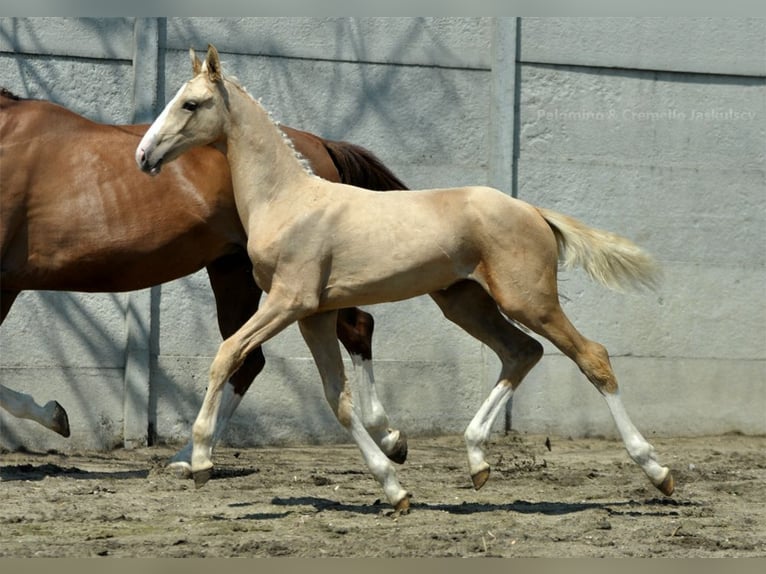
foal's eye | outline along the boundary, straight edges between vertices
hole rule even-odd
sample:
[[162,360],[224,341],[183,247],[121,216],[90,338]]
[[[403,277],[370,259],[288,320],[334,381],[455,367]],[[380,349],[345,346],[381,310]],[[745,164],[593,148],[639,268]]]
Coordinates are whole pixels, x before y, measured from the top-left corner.
[[191,111],[195,111],[198,107],[198,103],[194,101],[187,101],[182,106],[184,110]]

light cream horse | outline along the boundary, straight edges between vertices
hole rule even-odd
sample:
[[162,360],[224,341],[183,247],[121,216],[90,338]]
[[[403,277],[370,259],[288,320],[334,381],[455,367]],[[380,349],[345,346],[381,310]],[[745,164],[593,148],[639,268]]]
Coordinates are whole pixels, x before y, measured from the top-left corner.
[[605,347],[581,336],[560,308],[557,286],[559,256],[569,265],[581,265],[594,279],[611,288],[653,283],[657,270],[650,257],[625,238],[589,227],[567,216],[532,206],[486,186],[379,193],[323,180],[311,174],[260,104],[232,79],[223,76],[217,51],[210,45],[204,64],[191,51],[194,77],[183,86],[146,133],[136,151],[136,160],[143,171],[157,174],[162,165],[192,147],[219,141],[230,163],[238,211],[248,235],[248,249],[257,283],[268,294],[262,306],[242,328],[222,343],[211,367],[209,386],[193,429],[192,471],[198,487],[205,483],[212,473],[211,447],[223,385],[251,351],[296,320],[319,370],[329,404],[342,426],[349,430],[369,468],[398,514],[409,509],[409,494],[400,485],[393,466],[368,434],[354,409],[335,332],[338,308],[401,300],[429,293],[449,318],[495,351],[502,363],[499,380],[465,431],[470,471],[475,488],[481,488],[490,474],[483,450],[494,420],[518,385],[543,354],[543,346],[514,324],[519,324],[547,338],[575,362],[606,400],[629,455],[664,494],[671,495],[674,485],[669,469],[659,464],[653,447],[644,439],[626,414]]

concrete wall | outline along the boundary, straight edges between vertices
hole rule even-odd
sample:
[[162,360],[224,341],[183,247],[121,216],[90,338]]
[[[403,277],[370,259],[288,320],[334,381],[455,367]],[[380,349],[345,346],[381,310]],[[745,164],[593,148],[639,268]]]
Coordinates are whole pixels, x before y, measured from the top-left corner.
[[[477,183],[494,185],[523,199],[572,214],[591,224],[629,236],[653,252],[665,267],[665,283],[655,293],[615,294],[587,281],[578,271],[561,274],[565,310],[583,333],[609,347],[629,412],[645,434],[765,433],[766,313],[762,292],[765,276],[766,22],[758,19],[306,18],[64,20],[0,18],[0,84],[26,96],[52,99],[90,117],[113,124],[151,118],[190,75],[187,50],[216,44],[227,68],[285,124],[368,146],[413,188]],[[0,446],[66,449],[140,444],[151,438],[170,441],[185,439],[201,401],[209,364],[219,344],[213,301],[204,272],[149,290],[127,294],[28,293],[21,295],[0,331],[0,375],[3,385],[33,393],[40,402],[56,397],[69,411],[74,435],[68,440],[0,412]],[[410,433],[461,432],[497,378],[498,363],[491,353],[445,320],[428,297],[368,309],[376,316],[375,358],[378,389],[394,423]],[[323,399],[317,372],[296,329],[292,328],[266,344],[267,366],[234,416],[226,441],[237,445],[347,440]],[[575,367],[549,344],[546,357],[517,392],[505,423],[522,432],[615,435],[604,403]]]

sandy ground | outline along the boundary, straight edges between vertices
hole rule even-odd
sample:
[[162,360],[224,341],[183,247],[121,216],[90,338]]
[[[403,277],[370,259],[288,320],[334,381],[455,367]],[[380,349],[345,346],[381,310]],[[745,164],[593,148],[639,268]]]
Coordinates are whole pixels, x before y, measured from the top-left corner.
[[199,490],[165,470],[164,463],[176,448],[166,446],[98,453],[0,453],[0,557],[231,557],[236,556],[375,557],[741,557],[766,556],[766,437],[727,436],[653,439],[662,461],[674,470],[678,490],[671,499],[660,495],[627,456],[619,441],[510,434],[494,436],[486,451],[494,469],[487,485],[478,492],[471,487],[462,437],[410,438],[409,460],[398,470],[403,485],[413,493],[411,514],[396,518],[353,445],[217,450],[215,478]]

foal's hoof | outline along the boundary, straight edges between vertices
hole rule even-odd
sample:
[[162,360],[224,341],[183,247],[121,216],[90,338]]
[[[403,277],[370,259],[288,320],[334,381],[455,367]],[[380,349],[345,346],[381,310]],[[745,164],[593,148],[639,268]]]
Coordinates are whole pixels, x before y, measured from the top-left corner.
[[407,436],[401,431],[399,431],[399,436],[391,450],[387,455],[390,460],[398,464],[403,464],[406,460],[408,452]]
[[53,423],[52,430],[65,437],[70,437],[70,428],[67,414],[64,408],[56,401],[52,401],[47,404],[45,408],[49,408],[53,410],[52,419]]
[[191,470],[191,466],[188,462],[182,461],[170,461],[167,466],[169,470],[173,473],[176,478],[183,479],[188,479],[193,477],[193,474]]
[[410,500],[412,494],[408,493],[395,505],[394,512],[392,513],[392,517],[396,517],[408,514],[410,510]]
[[488,467],[472,475],[472,480],[475,491],[481,489],[487,481],[490,475],[490,466],[486,466]]
[[199,471],[193,472],[193,477],[196,489],[200,488],[208,482],[212,476],[213,472],[213,467],[205,469]]
[[669,471],[666,477],[660,484],[655,486],[666,496],[671,496],[673,493],[675,488],[674,479],[672,473]]

